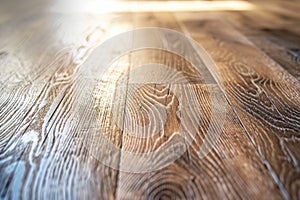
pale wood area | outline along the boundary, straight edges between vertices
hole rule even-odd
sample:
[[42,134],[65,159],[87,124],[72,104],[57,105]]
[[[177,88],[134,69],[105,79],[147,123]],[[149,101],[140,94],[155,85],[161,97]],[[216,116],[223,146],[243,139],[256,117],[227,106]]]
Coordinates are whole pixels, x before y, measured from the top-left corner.
[[[63,12],[51,10],[54,2],[46,1],[37,2],[29,1],[24,2],[0,1],[0,199],[285,199],[300,199],[300,26],[299,1],[249,1],[253,9],[241,11],[220,10],[216,11],[120,13],[100,14],[81,12]],[[191,37],[205,49],[215,64],[219,77],[211,75],[208,68],[204,80],[187,60],[163,50],[147,49],[130,52],[114,62],[101,79],[97,79],[97,72],[91,72],[88,76],[86,61],[98,46],[111,37],[123,32],[143,27],[158,27],[172,29]],[[181,123],[178,113],[189,119],[184,128],[194,136],[185,135],[183,142],[191,141],[186,150],[178,159],[163,168],[137,173],[125,171],[141,164],[136,160],[130,160],[124,152],[145,153],[160,149],[173,140],[180,139],[177,134]],[[215,146],[203,159],[200,155],[201,147],[212,120],[218,121],[222,113],[213,119],[211,95],[224,100],[225,113],[224,123]],[[170,71],[150,72],[136,69],[143,63],[158,63],[170,66]],[[196,102],[197,106],[190,106],[184,112],[175,91],[179,92],[185,100]],[[97,135],[100,131],[117,151],[106,151],[105,143],[99,143]],[[151,136],[151,117],[163,119],[164,123],[153,126],[158,134]],[[165,154],[150,159],[154,168],[169,157]],[[172,69],[184,75],[184,80],[172,77]],[[151,113],[154,104],[166,109],[163,116],[158,109]],[[98,153],[107,158],[105,164],[97,157]],[[164,80],[163,84],[154,83],[158,76]],[[201,113],[200,126],[194,127],[195,121],[199,121],[199,113]],[[180,47],[180,41],[175,41],[172,45]],[[143,137],[139,138],[129,132],[137,133]],[[193,50],[184,53],[193,55]],[[160,38],[163,42],[169,38]],[[96,59],[88,62],[97,63]]]

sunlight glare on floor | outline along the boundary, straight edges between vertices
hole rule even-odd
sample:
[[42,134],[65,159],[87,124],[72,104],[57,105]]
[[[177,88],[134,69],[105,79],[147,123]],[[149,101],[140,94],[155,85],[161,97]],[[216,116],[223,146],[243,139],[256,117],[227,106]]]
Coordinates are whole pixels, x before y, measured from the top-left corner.
[[90,0],[91,1],[76,0],[74,1],[68,0],[66,1],[58,1],[52,6],[51,11],[58,12],[83,12],[96,14],[100,14],[118,12],[182,12],[205,11],[212,11],[233,10],[235,11],[252,10],[254,6],[250,3],[245,1],[113,1],[106,1],[100,0],[96,1]]

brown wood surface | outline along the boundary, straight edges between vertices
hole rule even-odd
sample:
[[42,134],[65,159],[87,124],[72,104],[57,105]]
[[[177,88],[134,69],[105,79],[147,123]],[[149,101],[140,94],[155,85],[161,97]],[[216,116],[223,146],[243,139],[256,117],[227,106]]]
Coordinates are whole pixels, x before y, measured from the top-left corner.
[[[203,20],[194,20],[186,14],[178,14],[179,19],[194,38],[202,44],[206,48],[217,64],[223,80],[227,96],[246,132],[249,136],[269,171],[271,172],[281,191],[286,198],[298,198],[299,192],[299,168],[297,160],[299,153],[297,146],[297,139],[299,132],[299,101],[299,82],[274,61],[268,57],[245,37],[227,23],[221,20],[224,16],[214,14],[203,16]],[[199,23],[203,25],[197,29],[194,23]],[[218,27],[222,27],[222,32],[218,31]]]
[[[81,12],[63,12],[50,10],[53,2],[29,2],[0,1],[0,199],[300,199],[300,138],[300,77],[299,54],[300,50],[299,1],[251,1],[252,11],[226,11],[161,13],[163,12],[98,14]],[[179,56],[163,50],[147,49],[130,52],[114,62],[100,80],[95,71],[89,72],[87,61],[100,44],[110,37],[122,32],[142,27],[158,27],[176,30],[190,37],[203,46],[215,64],[216,68],[203,67],[206,82],[190,63]],[[184,113],[189,120],[185,128],[194,136],[186,135],[183,141],[187,149],[178,159],[163,168],[137,173],[117,169],[111,166],[127,169],[138,165],[137,160],[129,160],[125,152],[150,153],[163,147],[178,137],[176,133],[182,124],[176,113]],[[224,101],[224,125],[214,148],[203,158],[200,150],[212,122],[222,120],[222,113],[213,118],[211,94]],[[151,128],[144,128],[152,122],[150,111],[153,105],[158,105],[165,109],[165,116],[158,110],[152,114],[166,120],[156,135],[151,136]],[[151,72],[137,69],[142,63],[158,63],[170,66],[170,71]],[[190,106],[184,111],[174,91],[181,93],[186,100],[198,102],[197,106]],[[106,144],[97,137],[99,131],[118,151],[106,152]],[[164,153],[150,160],[154,167],[168,158],[168,154]],[[170,76],[173,69],[183,74],[187,82]],[[97,154],[105,155],[108,163],[103,164]],[[201,127],[193,126],[199,118],[201,112]],[[164,83],[155,83],[156,77],[163,77]],[[134,132],[147,137],[137,138],[129,132]],[[172,45],[180,47],[180,41],[175,41]],[[187,50],[186,55],[193,55],[193,50]],[[97,63],[97,58],[88,62]],[[170,38],[160,38],[164,42]]]

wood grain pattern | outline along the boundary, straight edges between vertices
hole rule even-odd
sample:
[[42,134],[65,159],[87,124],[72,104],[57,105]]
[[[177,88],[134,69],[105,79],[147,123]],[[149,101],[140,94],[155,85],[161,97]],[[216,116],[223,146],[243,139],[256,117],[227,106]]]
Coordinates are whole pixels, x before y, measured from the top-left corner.
[[[187,85],[181,86],[184,91],[194,90],[201,106],[198,109],[202,110],[204,118],[199,129],[196,134],[196,139],[188,150],[186,154],[182,155],[176,162],[165,168],[155,172],[150,172],[146,174],[120,173],[118,182],[117,197],[121,199],[130,199],[134,198],[141,199],[160,199],[164,198],[171,199],[203,199],[210,198],[214,199],[223,198],[230,199],[243,198],[248,199],[255,198],[268,199],[269,196],[280,199],[280,195],[279,191],[265,168],[252,145],[231,109],[227,103],[225,126],[218,143],[217,148],[204,159],[199,159],[199,147],[203,141],[210,119],[210,95],[206,85],[200,82],[196,82],[187,74],[192,85]],[[164,133],[167,134],[178,128],[178,121],[171,118],[172,114],[178,105],[176,101],[172,100],[172,94],[167,95],[166,91],[151,87],[142,94],[138,94],[144,98],[138,98],[138,102],[142,102],[151,99],[157,101],[165,96],[165,102],[171,106],[170,111],[167,112],[172,123],[164,128]],[[163,27],[169,27],[180,29],[178,24],[174,25],[174,17],[170,14],[163,14],[165,20],[161,21],[161,16],[157,14],[139,14],[135,14],[134,18],[137,26],[151,26],[155,25],[159,27],[163,24]],[[142,51],[132,53],[131,68],[133,68],[140,63],[154,62],[154,61],[172,66],[177,66],[168,63],[173,62],[161,53],[154,57],[150,52]],[[134,148],[135,151],[141,149],[145,152],[145,145],[152,146],[157,143],[158,138],[152,138],[145,143],[125,136],[123,140],[123,148]],[[134,103],[129,99],[127,104],[136,108],[139,103]],[[176,86],[173,84],[169,83],[170,92]],[[256,174],[252,180],[247,174]],[[184,66],[178,70],[186,70],[189,66]],[[152,20],[146,23],[144,19],[152,18]],[[220,91],[217,87],[215,91],[220,95]],[[142,72],[137,75],[142,76],[146,72]],[[134,80],[135,77],[130,77],[129,80]],[[265,177],[262,179],[257,179],[257,177]],[[243,190],[243,194],[238,193]],[[172,60],[176,59],[173,55]],[[180,176],[177,175],[180,170]],[[259,181],[259,187],[256,185]],[[139,106],[136,110],[140,110]],[[164,138],[167,140],[168,136]]]
[[[78,82],[78,68],[89,54],[92,49],[111,34],[111,30],[103,32],[101,26],[106,26],[95,22],[97,17],[75,16],[48,14],[46,24],[44,18],[37,18],[33,16],[28,19],[29,23],[25,23],[22,17],[18,20],[13,19],[0,27],[7,32],[1,32],[5,37],[1,40],[4,50],[10,53],[2,53],[1,66],[2,94],[1,103],[1,146],[0,176],[2,185],[0,190],[1,198],[8,199],[52,199],[97,198],[112,199],[114,195],[116,186],[116,179],[118,172],[102,165],[88,153],[82,142],[84,132],[78,129],[78,121],[74,113],[74,104],[84,100],[80,95],[80,90],[86,82]],[[24,32],[17,35],[10,35],[11,28],[24,24]],[[118,27],[118,31],[125,31],[128,26],[123,26],[119,20],[116,25],[112,19],[111,28]],[[33,35],[30,24],[37,30]],[[69,26],[63,26],[65,22]],[[86,117],[85,112],[82,119]]]
[[300,64],[299,53],[300,44],[299,37],[300,32],[299,25],[299,19],[297,19],[281,14],[280,15],[273,12],[268,12],[264,10],[256,10],[251,12],[245,13],[230,13],[231,23],[252,42],[263,51],[270,57],[279,64],[285,69],[299,80],[299,69]]
[[[278,189],[271,179],[254,149],[234,115],[229,105],[224,129],[218,142],[217,149],[213,150],[205,159],[199,159],[199,146],[205,135],[205,130],[199,130],[196,141],[192,144],[187,153],[183,155],[177,160],[169,166],[161,170],[144,174],[127,174],[121,173],[119,180],[117,197],[121,197],[127,199],[135,198],[142,199],[158,199],[162,198],[179,199],[191,199],[220,198],[231,199],[242,198],[249,199],[254,198],[267,199],[271,196],[276,199],[281,199]],[[186,86],[185,90],[193,89],[197,92],[197,96],[202,103],[207,102],[207,104],[202,104],[207,110],[209,99],[205,89],[196,83],[190,88]],[[130,139],[124,144],[130,146]],[[204,123],[202,128],[207,128],[207,124]],[[249,178],[248,174],[254,175]]]
[[[299,168],[297,158],[300,152],[294,147],[297,146],[299,134],[299,85],[297,80],[285,71],[272,60],[262,53],[248,40],[227,23],[220,21],[220,16],[213,14],[200,21],[199,18],[195,21],[183,14],[178,16],[190,32],[192,36],[204,45],[216,62],[223,79],[227,95],[239,118],[269,171],[278,185],[284,197],[295,199],[299,198]],[[201,24],[201,31],[197,30],[195,23]],[[221,33],[218,29],[221,26],[223,30]]]
[[[254,6],[254,10],[239,12],[222,11],[218,12],[142,13],[125,13],[95,14],[80,12],[65,13],[59,10],[51,10],[53,2],[45,1],[38,3],[32,0],[25,3],[13,1],[0,1],[0,199],[300,199],[299,136],[300,131],[299,34],[299,18],[297,1],[250,1]],[[220,76],[214,76],[212,69],[202,66],[200,75],[198,68],[179,56],[163,50],[145,49],[131,52],[119,58],[99,77],[101,65],[89,66],[86,61],[98,46],[109,37],[125,31],[144,27],[158,27],[176,30],[190,36],[202,45],[215,62]],[[201,157],[201,147],[205,141],[209,129],[218,130],[217,121],[224,117],[224,125],[215,146],[205,158]],[[135,157],[128,157],[129,153],[149,153],[152,157],[142,161]],[[213,116],[213,96],[225,105]],[[151,165],[149,171],[135,172],[149,161]],[[184,122],[186,128],[184,134],[178,131]],[[180,41],[173,41],[172,45],[181,47]],[[183,53],[191,56],[195,54],[192,50]],[[161,168],[155,169],[162,163],[169,163]],[[150,154],[157,150],[163,150],[158,154]],[[96,57],[91,63],[99,63]],[[160,39],[167,42],[169,37]],[[153,65],[143,66],[146,62]],[[108,149],[110,144],[115,150]],[[178,141],[182,146],[175,146]],[[174,155],[179,157],[172,161]]]

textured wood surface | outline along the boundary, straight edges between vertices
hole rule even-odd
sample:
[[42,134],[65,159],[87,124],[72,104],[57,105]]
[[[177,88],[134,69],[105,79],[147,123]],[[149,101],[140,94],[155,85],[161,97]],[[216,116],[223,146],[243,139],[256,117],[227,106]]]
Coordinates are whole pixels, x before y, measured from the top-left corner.
[[[203,16],[203,20],[194,20],[187,14],[178,14],[179,18],[193,37],[205,47],[216,62],[223,79],[227,96],[246,132],[249,136],[265,164],[273,176],[285,198],[298,198],[299,192],[299,168],[297,158],[300,149],[296,148],[299,131],[299,100],[299,82],[273,60],[268,57],[245,37],[238,32],[231,26],[222,20],[221,15],[214,14]],[[198,31],[194,23],[202,23],[201,31]],[[222,27],[222,32],[218,31],[218,27]]]
[[[246,11],[227,11],[160,13],[162,12],[94,14],[82,12],[65,12],[51,10],[53,3],[28,1],[27,3],[8,1],[0,1],[0,195],[0,199],[300,199],[300,138],[300,77],[299,54],[300,48],[299,1],[250,1],[254,9]],[[96,72],[88,73],[87,60],[98,46],[111,36],[130,30],[145,27],[158,27],[176,30],[190,37],[203,46],[216,65],[217,77],[212,69],[205,67],[200,75],[190,63],[179,56],[163,50],[147,49],[131,52],[115,61],[100,80]],[[177,133],[181,123],[178,113],[189,119],[185,127],[192,136],[188,134],[181,138],[187,149],[179,158],[162,168],[136,173],[127,171],[140,165],[139,160],[129,159],[126,152],[147,153],[160,149],[180,138]],[[225,120],[214,148],[203,159],[200,147],[204,142],[211,123],[220,120]],[[144,63],[157,63],[170,66],[169,70],[153,71],[148,68],[138,69]],[[213,118],[212,94],[224,104],[224,110]],[[150,160],[153,168],[177,152],[164,153]],[[183,100],[197,102],[184,110],[176,93],[181,93]],[[104,139],[118,151],[107,151],[105,142],[99,142],[98,132],[103,132]],[[172,76],[172,69],[182,74],[184,79]],[[107,158],[104,164],[97,154]],[[172,45],[180,47],[180,41],[175,41]],[[184,54],[193,55],[192,49]],[[201,126],[193,126],[200,120]],[[97,63],[97,58],[88,62]],[[157,134],[152,136],[153,128]],[[165,42],[169,38],[160,38]]]

